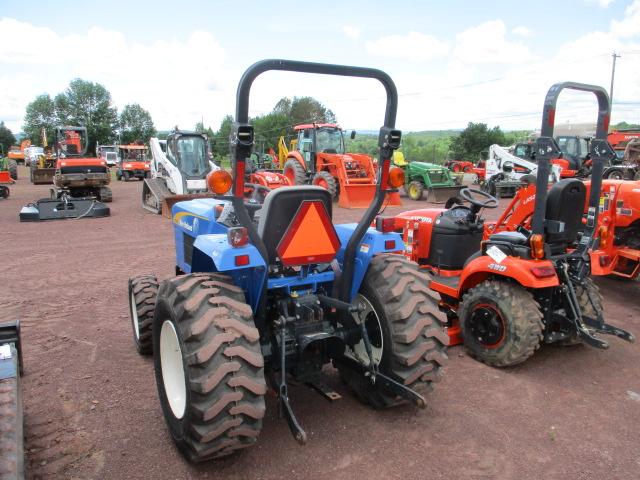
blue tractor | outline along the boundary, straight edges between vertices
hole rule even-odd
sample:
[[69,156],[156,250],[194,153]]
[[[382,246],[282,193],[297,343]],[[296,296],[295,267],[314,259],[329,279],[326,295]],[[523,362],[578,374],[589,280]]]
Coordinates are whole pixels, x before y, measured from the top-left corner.
[[[387,194],[403,184],[403,170],[389,168],[393,152],[400,144],[401,132],[395,129],[397,90],[391,78],[381,70],[283,60],[265,60],[252,65],[241,78],[237,93],[236,118],[230,138],[233,176],[223,170],[210,173],[207,181],[213,197],[175,203],[172,209],[176,251],[176,276],[159,283],[154,275],[138,276],[129,280],[129,299],[135,343],[140,354],[153,354],[157,385],[163,413],[175,443],[191,462],[224,456],[255,443],[261,429],[268,387],[277,393],[280,414],[285,417],[297,442],[305,444],[307,436],[294,414],[288,392],[288,382],[311,385],[331,400],[340,397],[322,382],[323,366],[332,363],[347,386],[360,400],[378,409],[406,402],[425,408],[424,393],[440,378],[448,340],[436,301],[429,293],[427,277],[412,263],[397,253],[403,249],[402,237],[393,232],[393,220],[377,216]],[[384,86],[387,96],[385,119],[379,135],[379,168],[375,198],[358,224],[332,225],[332,198],[327,190],[313,186],[284,187],[271,191],[245,183],[245,165],[252,152],[254,132],[248,121],[248,102],[251,85],[262,72],[277,70],[377,79]]]

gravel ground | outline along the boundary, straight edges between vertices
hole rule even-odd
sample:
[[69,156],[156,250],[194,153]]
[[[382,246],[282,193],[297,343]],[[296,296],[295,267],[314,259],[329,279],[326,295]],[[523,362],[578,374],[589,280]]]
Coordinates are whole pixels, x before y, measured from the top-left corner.
[[[109,218],[20,224],[17,215],[22,205],[47,195],[47,187],[30,185],[25,167],[21,167],[19,181],[11,189],[11,198],[0,201],[1,244],[4,257],[0,265],[3,293],[0,299],[0,320],[22,319],[25,371],[23,384],[28,478],[131,479],[215,478],[236,479],[316,478],[419,479],[430,478],[517,479],[638,479],[640,468],[640,352],[637,346],[613,339],[607,352],[584,347],[544,347],[526,364],[510,369],[493,369],[470,359],[459,346],[451,349],[445,376],[428,397],[428,409],[420,411],[408,406],[380,412],[365,408],[347,393],[332,371],[327,380],[344,398],[332,404],[307,388],[293,388],[290,393],[295,411],[309,435],[309,444],[300,448],[291,436],[284,420],[278,419],[275,398],[269,396],[263,430],[257,446],[225,460],[198,466],[187,465],[173,446],[165,426],[156,393],[152,361],[136,354],[131,336],[126,289],[127,277],[148,272],[163,278],[172,275],[174,248],[170,221],[143,211],[139,203],[141,183],[112,183],[114,197]],[[607,319],[637,334],[640,330],[640,284],[598,277],[605,301]],[[335,208],[335,222],[355,221],[362,212]],[[403,199],[406,206],[387,210],[392,213],[425,205]]]

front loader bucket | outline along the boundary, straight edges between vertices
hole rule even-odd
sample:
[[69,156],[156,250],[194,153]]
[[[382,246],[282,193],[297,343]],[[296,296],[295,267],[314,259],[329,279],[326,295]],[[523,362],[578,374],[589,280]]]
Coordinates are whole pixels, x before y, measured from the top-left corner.
[[338,205],[343,208],[351,209],[366,208],[371,204],[375,196],[376,186],[375,184],[341,184],[340,188]]
[[53,184],[53,179],[55,174],[56,168],[38,168],[33,170],[32,175],[32,182],[34,185]]
[[89,218],[96,218],[110,216],[110,209],[102,202],[92,197],[76,198],[68,197],[57,199],[44,198],[23,207],[19,214],[19,218],[22,222],[66,219]]
[[197,198],[211,198],[213,195],[209,193],[199,193],[175,195],[167,188],[165,183],[155,178],[145,178],[143,183],[142,194],[142,205],[145,209],[157,214],[161,214],[167,218],[171,218],[171,209],[174,204],[181,201],[185,201]]
[[460,186],[455,186],[451,187],[433,187],[429,190],[429,194],[428,201],[435,203],[445,203],[448,199],[459,196],[459,191],[464,187]]

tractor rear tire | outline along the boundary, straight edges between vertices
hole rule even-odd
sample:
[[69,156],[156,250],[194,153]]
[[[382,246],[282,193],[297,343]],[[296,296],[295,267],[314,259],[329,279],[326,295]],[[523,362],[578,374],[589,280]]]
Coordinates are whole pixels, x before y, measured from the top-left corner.
[[[420,393],[431,391],[432,383],[440,380],[442,367],[448,359],[446,349],[449,339],[444,327],[444,319],[439,311],[437,299],[428,288],[428,277],[419,270],[417,265],[400,255],[382,254],[373,258],[355,302],[365,307],[364,315],[368,333],[374,352],[374,361],[378,361],[380,372]],[[377,409],[385,408],[405,402],[394,394],[371,384],[370,380],[347,363],[336,362],[342,379],[359,400]],[[347,355],[362,365],[368,365],[364,342],[360,342],[347,350]]]
[[10,190],[8,187],[0,185],[0,198],[9,198],[10,194]]
[[120,170],[116,170],[116,171],[115,175],[117,180],[120,181],[122,180],[122,172]]
[[333,200],[337,200],[337,183],[335,178],[329,172],[325,171],[320,171],[315,174],[313,178],[312,184],[318,186],[322,187],[329,191]]
[[162,409],[174,442],[189,461],[198,462],[228,455],[234,451],[254,445],[261,430],[265,407],[264,396],[267,390],[264,374],[264,361],[260,347],[259,332],[255,326],[251,308],[246,302],[243,291],[232,283],[231,277],[220,274],[197,273],[182,275],[162,282],[159,289],[153,324],[153,340],[155,375]]
[[152,330],[154,312],[159,286],[157,279],[154,275],[142,275],[128,279],[128,289],[129,303],[134,342],[137,350],[141,355],[149,355],[153,353]]
[[531,293],[522,286],[498,280],[486,280],[468,291],[463,297],[458,312],[464,345],[469,353],[478,360],[495,367],[504,367],[511,366],[524,362],[538,349],[543,338],[543,317],[538,304]]
[[[583,314],[593,318],[597,318],[598,313],[602,312],[603,308],[603,297],[597,285],[596,285],[591,277],[587,277],[584,281],[584,285],[575,287],[576,295],[580,307]],[[589,298],[593,301],[593,305]]]
[[13,180],[18,180],[18,175],[17,162],[14,160],[8,160],[7,165],[7,166],[10,176]]
[[112,201],[112,192],[110,188],[108,187],[100,187],[99,190],[98,196],[100,201],[107,203],[113,202]]
[[283,174],[289,178],[292,181],[293,185],[303,185],[307,184],[307,175],[305,170],[301,164],[295,159],[290,159],[285,162],[283,170]]
[[422,200],[423,197],[424,187],[423,183],[419,181],[411,181],[408,185],[406,190],[408,195],[411,200],[417,201]]

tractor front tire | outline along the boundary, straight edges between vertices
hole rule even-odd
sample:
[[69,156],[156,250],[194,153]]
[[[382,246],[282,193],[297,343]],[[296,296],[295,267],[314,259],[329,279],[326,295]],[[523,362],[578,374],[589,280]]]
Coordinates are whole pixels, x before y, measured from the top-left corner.
[[134,341],[137,351],[142,355],[148,355],[153,353],[152,330],[154,312],[159,286],[157,279],[154,275],[142,275],[129,279],[128,286],[129,305]]
[[13,180],[18,180],[18,175],[17,162],[14,160],[8,160],[7,165],[7,166],[10,176]]
[[[448,337],[438,307],[437,300],[428,287],[428,278],[419,270],[417,265],[400,255],[382,254],[373,258],[355,302],[365,309],[360,314],[360,321],[365,321],[373,352],[374,361],[378,362],[380,372],[420,393],[431,391],[432,383],[440,380],[442,367],[448,359],[446,352]],[[369,379],[346,362],[336,362],[342,379],[359,400],[379,409],[405,402],[394,394],[372,384]],[[348,349],[346,356],[362,365],[369,364],[363,340]]]
[[411,200],[417,201],[422,200],[423,197],[424,187],[423,183],[419,181],[411,181],[407,187],[407,194]]
[[307,177],[306,172],[303,166],[295,159],[290,159],[285,162],[283,170],[283,174],[291,181],[293,185],[303,185],[307,184]]
[[117,180],[120,181],[122,180],[122,174],[120,170],[116,170],[116,171],[115,175]]
[[189,461],[198,462],[228,455],[234,451],[254,445],[261,430],[265,407],[266,385],[258,331],[254,324],[251,307],[246,303],[243,291],[232,283],[231,277],[220,274],[197,273],[182,275],[165,281],[160,285],[153,323],[153,345],[156,380],[162,409],[174,442]]
[[336,179],[329,172],[325,171],[320,171],[315,174],[313,178],[312,184],[318,186],[322,187],[329,191],[333,200],[337,200],[337,191],[338,191]]
[[128,182],[130,179],[130,172],[126,171],[123,171],[122,174],[122,178],[124,182]]
[[498,280],[486,280],[468,291],[463,297],[458,312],[464,345],[472,356],[491,366],[502,367],[512,366],[524,362],[538,349],[543,337],[543,317],[538,304],[531,293],[522,286]]

